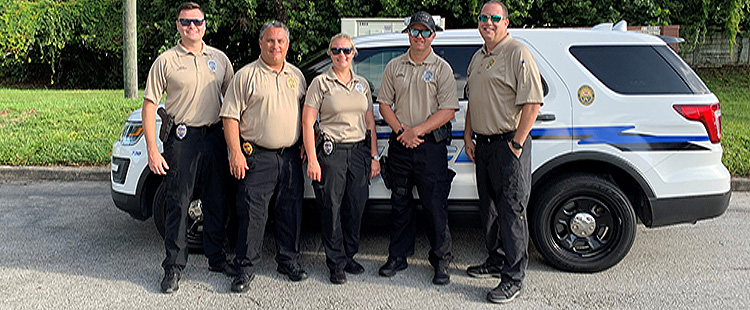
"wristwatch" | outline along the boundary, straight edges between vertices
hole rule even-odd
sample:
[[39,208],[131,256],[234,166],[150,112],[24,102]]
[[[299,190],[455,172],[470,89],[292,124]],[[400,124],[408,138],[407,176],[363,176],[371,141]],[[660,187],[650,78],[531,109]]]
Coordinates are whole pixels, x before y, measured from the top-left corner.
[[380,155],[375,155],[377,156],[371,156],[371,158],[372,160],[379,161],[381,157]]
[[511,139],[510,142],[511,142],[511,146],[515,149],[520,150],[523,148],[522,145],[515,141],[516,140]]

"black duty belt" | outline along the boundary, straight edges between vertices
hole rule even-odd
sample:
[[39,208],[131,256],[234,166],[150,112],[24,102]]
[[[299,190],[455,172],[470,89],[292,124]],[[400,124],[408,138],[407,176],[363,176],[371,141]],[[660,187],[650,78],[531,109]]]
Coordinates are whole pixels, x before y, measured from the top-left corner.
[[[423,141],[436,142],[436,140],[432,132],[425,134],[422,136],[419,138],[425,140]],[[391,132],[389,139],[396,141],[399,134],[395,132]]]
[[287,151],[297,149],[298,151],[299,144],[296,143],[292,146],[273,149],[264,147],[252,142],[242,139],[241,142],[241,147],[244,153],[249,156],[257,152],[275,153],[280,155]]
[[[188,135],[192,134],[196,134],[199,133],[203,135],[207,135],[217,130],[222,128],[222,122],[218,122],[216,123],[211,125],[201,126],[197,127],[185,126],[187,130]],[[172,126],[171,130],[173,134],[181,124],[175,124],[178,126]]]
[[222,129],[222,122],[217,122],[217,123],[210,125],[195,127],[187,126],[181,123],[180,124],[176,124],[170,129],[170,133],[174,135],[181,140],[189,136],[200,134],[200,135],[205,136],[210,134],[218,130]]
[[490,144],[499,141],[506,141],[506,142],[513,138],[515,134],[515,131],[512,131],[501,134],[489,135],[475,134],[476,143],[479,144]]
[[349,149],[354,148],[360,145],[362,145],[364,144],[364,140],[356,142],[346,142],[348,143],[340,142],[334,142],[335,148],[338,149]]

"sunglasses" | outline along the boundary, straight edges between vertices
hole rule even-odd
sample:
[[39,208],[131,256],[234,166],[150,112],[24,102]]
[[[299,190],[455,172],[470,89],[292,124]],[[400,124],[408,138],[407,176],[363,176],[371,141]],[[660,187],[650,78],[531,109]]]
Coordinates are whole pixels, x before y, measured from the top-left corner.
[[178,20],[182,26],[187,27],[192,23],[197,27],[198,27],[202,26],[205,20],[203,19],[193,19],[179,18]]
[[413,29],[409,29],[408,32],[412,37],[416,37],[421,34],[423,38],[427,38],[431,36],[433,33],[433,31],[429,30],[423,30]]
[[493,15],[489,16],[484,14],[482,14],[478,16],[478,20],[481,22],[486,22],[489,20],[490,20],[495,23],[499,22],[505,18],[499,15]]
[[348,55],[352,53],[354,49],[352,48],[330,48],[330,52],[334,55],[338,55],[342,52],[346,55]]

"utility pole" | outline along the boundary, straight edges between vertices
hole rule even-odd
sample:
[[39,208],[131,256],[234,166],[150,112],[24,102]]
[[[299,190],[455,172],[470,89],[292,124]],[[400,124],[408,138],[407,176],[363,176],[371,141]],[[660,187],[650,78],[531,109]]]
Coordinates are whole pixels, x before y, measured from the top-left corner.
[[130,99],[136,99],[138,95],[137,57],[136,3],[136,0],[123,0],[123,40],[124,44],[123,49],[123,62],[124,96]]

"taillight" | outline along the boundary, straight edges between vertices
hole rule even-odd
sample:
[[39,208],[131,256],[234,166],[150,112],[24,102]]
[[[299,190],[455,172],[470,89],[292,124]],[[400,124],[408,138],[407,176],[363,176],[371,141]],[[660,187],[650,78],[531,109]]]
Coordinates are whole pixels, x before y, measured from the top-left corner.
[[684,117],[689,120],[698,121],[702,123],[707,130],[709,138],[712,143],[719,143],[721,138],[721,114],[720,103],[708,105],[674,105],[673,108]]

